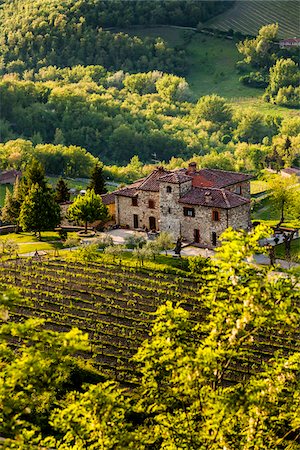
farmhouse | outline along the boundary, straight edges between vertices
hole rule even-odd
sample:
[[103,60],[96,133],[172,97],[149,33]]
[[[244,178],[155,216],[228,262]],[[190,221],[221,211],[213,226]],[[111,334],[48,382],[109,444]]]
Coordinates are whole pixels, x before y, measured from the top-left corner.
[[175,239],[180,236],[187,241],[208,247],[213,247],[217,245],[219,236],[226,228],[247,229],[251,226],[250,217],[250,175],[213,169],[205,169],[197,170],[196,163],[190,163],[188,169],[169,171],[159,166],[147,177],[116,191],[108,196],[103,196],[103,201],[114,209],[115,219],[118,225],[138,230],[142,229],[166,231],[172,233]]
[[298,47],[300,46],[300,39],[298,38],[293,38],[289,39],[286,39],[279,42],[279,47],[283,49],[283,48]]

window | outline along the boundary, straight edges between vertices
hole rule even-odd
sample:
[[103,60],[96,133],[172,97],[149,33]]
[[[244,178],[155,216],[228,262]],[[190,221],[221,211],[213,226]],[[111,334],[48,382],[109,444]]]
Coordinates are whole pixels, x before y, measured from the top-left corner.
[[154,209],[155,208],[155,204],[154,200],[151,200],[151,198],[148,202],[148,206],[150,209]]
[[171,209],[172,208],[168,207],[168,214],[171,214]]
[[235,193],[241,195],[242,193],[242,187],[241,186],[237,186],[235,189]]
[[193,217],[195,217],[195,212],[194,208],[192,208],[184,207],[183,210],[184,216]]
[[167,186],[166,188],[166,192],[169,193],[173,192],[172,191],[172,190],[171,186]]
[[133,197],[132,200],[132,206],[138,206],[138,198],[137,197]]
[[219,211],[214,210],[213,209],[212,216],[213,221],[219,221],[220,219],[220,215]]

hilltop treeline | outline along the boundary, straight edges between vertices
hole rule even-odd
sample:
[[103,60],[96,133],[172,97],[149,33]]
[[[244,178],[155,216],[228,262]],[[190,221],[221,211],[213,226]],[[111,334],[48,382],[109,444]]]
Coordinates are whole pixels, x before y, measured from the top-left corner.
[[127,2],[116,0],[111,1],[93,0],[80,1],[68,0],[61,2],[57,0],[46,1],[40,0],[5,1],[0,11],[0,52],[2,60],[2,71],[11,72],[35,68],[47,65],[70,66],[77,64],[100,64],[111,70],[145,71],[155,69],[178,73],[183,73],[185,64],[182,60],[182,53],[170,48],[162,39],[142,39],[122,33],[113,34],[109,31],[104,31],[102,27],[124,27],[135,24],[162,24],[197,25],[199,21],[205,20],[229,7],[232,2],[218,1],[161,1],[153,2],[133,1]]

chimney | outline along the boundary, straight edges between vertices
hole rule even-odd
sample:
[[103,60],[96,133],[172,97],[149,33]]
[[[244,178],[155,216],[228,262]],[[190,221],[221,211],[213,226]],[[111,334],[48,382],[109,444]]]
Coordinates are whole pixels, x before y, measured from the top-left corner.
[[210,191],[207,191],[204,193],[205,197],[205,203],[210,203],[212,200],[212,195]]
[[196,162],[191,162],[190,164],[189,162],[188,169],[187,173],[189,174],[192,174],[196,172],[197,168],[197,166]]

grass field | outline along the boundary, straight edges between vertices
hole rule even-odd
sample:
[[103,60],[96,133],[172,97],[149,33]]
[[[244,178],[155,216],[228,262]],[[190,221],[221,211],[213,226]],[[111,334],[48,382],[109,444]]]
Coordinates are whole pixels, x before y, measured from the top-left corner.
[[[300,238],[296,239],[294,239],[291,243],[291,260],[296,262],[300,262]],[[281,259],[285,259],[285,248],[283,243],[278,245],[275,248],[275,253],[276,257]]]
[[[51,231],[47,232],[42,232],[42,238],[40,242],[37,237],[31,233],[22,232],[17,234],[13,233],[5,235],[0,235],[0,249],[2,252],[2,243],[8,240],[13,242],[18,245],[17,252],[19,254],[24,254],[33,252],[37,250],[53,251],[58,249],[62,249],[63,245],[59,236],[57,232]],[[68,234],[68,238],[77,237],[77,235],[74,231]]]
[[251,180],[250,183],[250,189],[251,195],[257,194],[266,191],[268,188],[268,184],[266,181],[262,180]]
[[228,10],[205,23],[205,26],[225,31],[232,29],[247,34],[256,35],[259,29],[264,25],[272,23],[279,23],[279,38],[288,38],[299,37],[300,27],[299,28],[300,6],[299,1],[289,0],[280,1],[274,0],[249,0],[245,1],[241,0],[236,0],[235,5]]
[[[189,67],[186,78],[190,86],[197,98],[201,96],[216,93],[226,98],[230,104],[238,108],[243,109],[249,107],[257,111],[270,115],[288,116],[295,115],[299,115],[299,111],[295,109],[289,109],[268,104],[261,99],[264,90],[252,88],[245,86],[239,82],[239,75],[235,68],[236,62],[241,59],[236,47],[235,42],[222,38],[215,37],[179,28],[167,27],[139,28],[121,29],[126,33],[142,37],[156,37],[161,36],[172,46],[180,46],[186,49],[188,56],[188,63]],[[191,36],[189,42],[184,38],[189,34]]]

